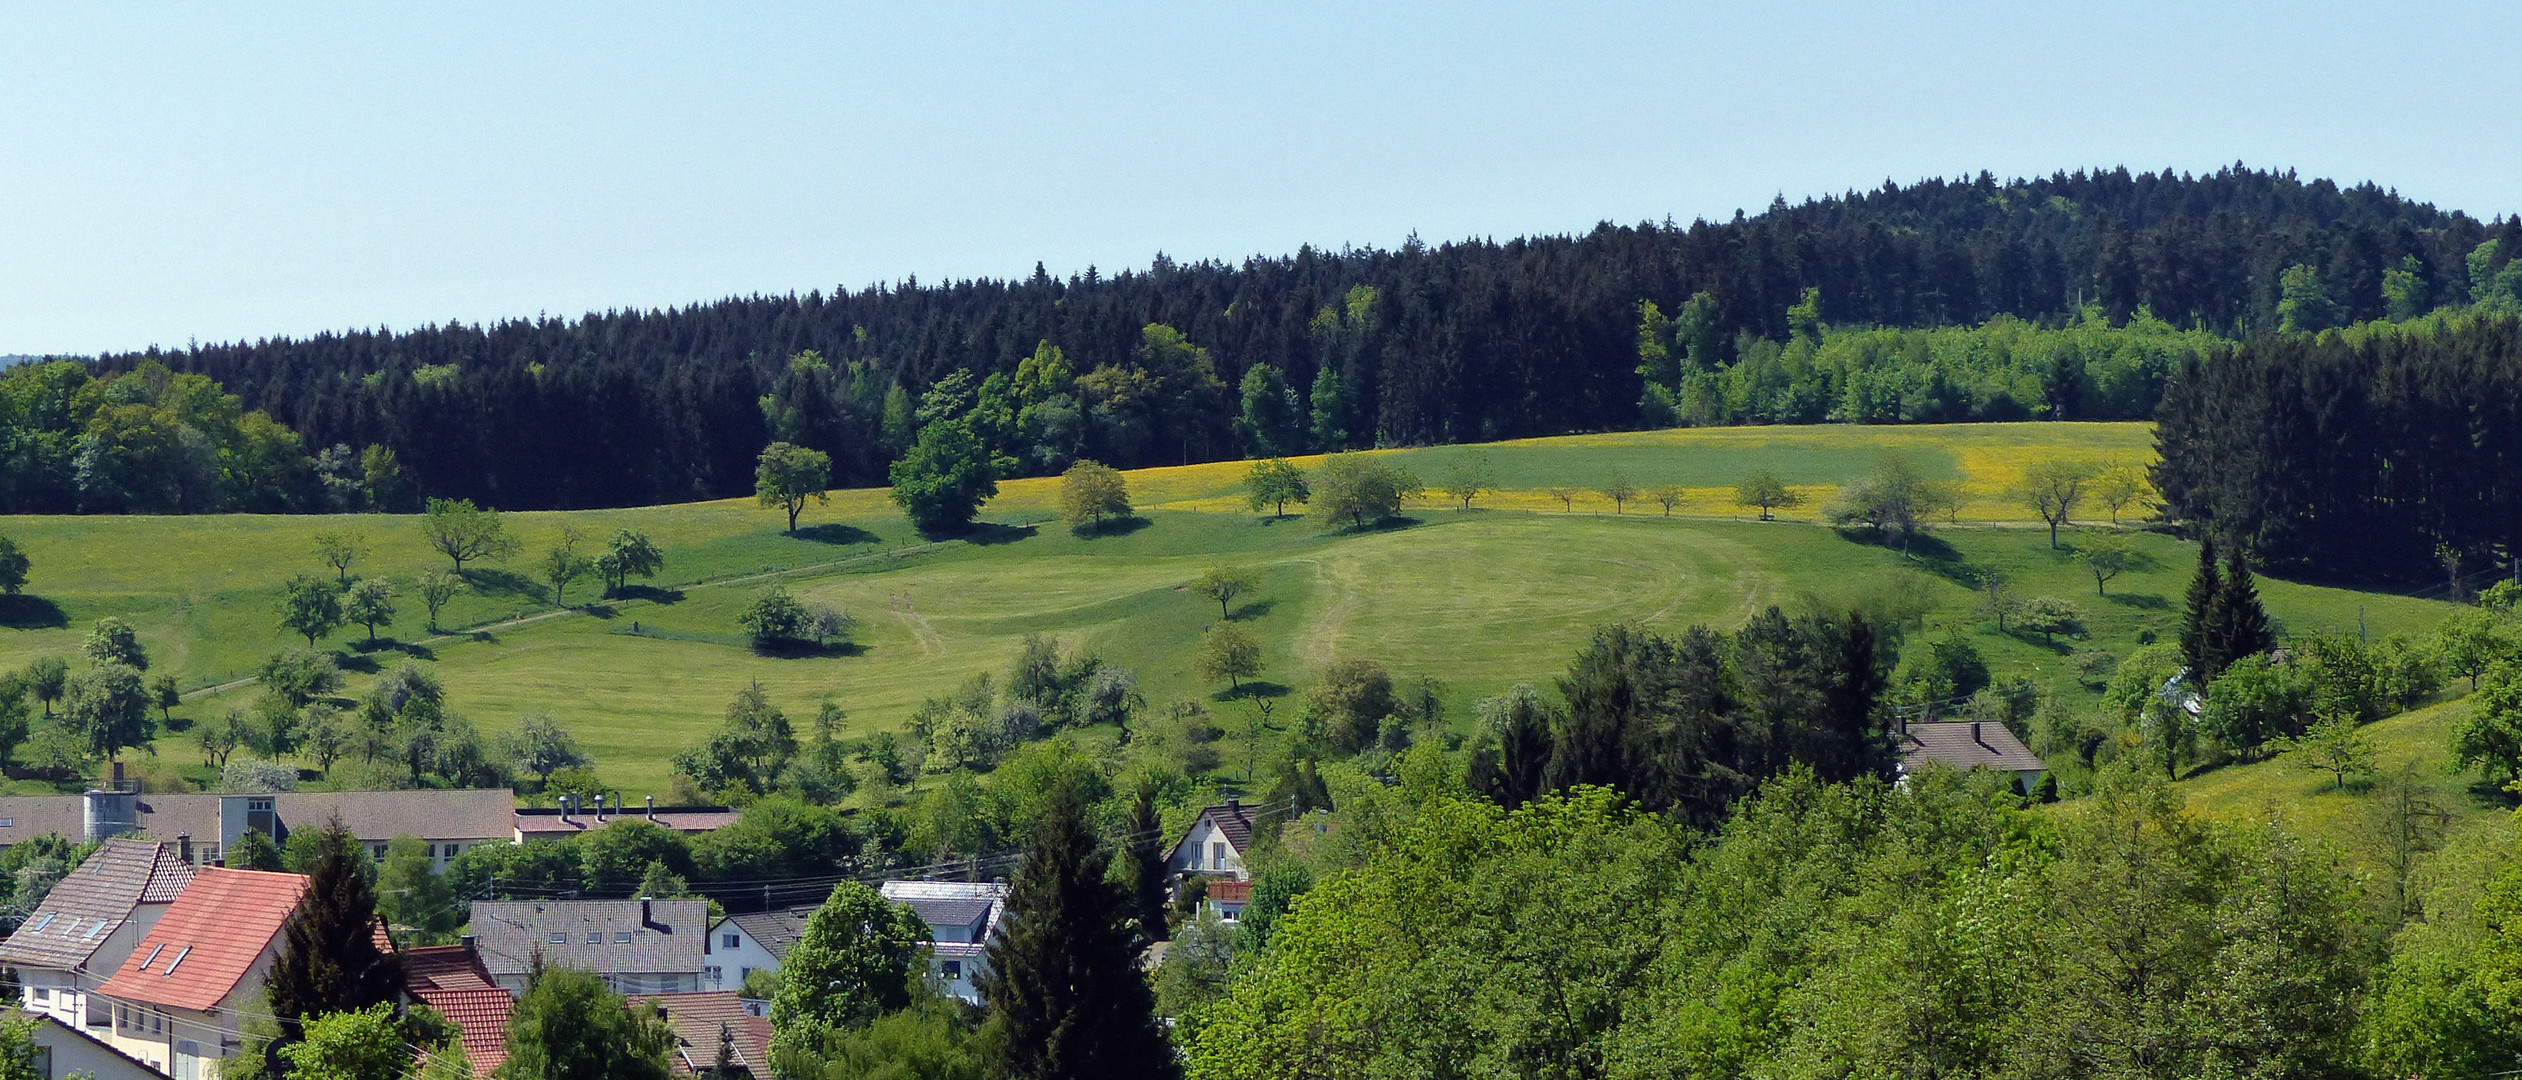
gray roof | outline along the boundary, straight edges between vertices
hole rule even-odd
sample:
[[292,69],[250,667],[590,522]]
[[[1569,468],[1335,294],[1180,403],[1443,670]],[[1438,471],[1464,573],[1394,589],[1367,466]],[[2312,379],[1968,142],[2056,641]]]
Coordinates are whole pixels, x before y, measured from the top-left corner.
[[744,933],[760,944],[778,960],[784,961],[790,949],[802,935],[806,921],[817,908],[814,904],[783,909],[731,916],[727,921],[733,923]]
[[[320,829],[336,817],[360,840],[384,841],[406,834],[437,839],[507,839],[513,837],[514,794],[507,788],[481,789],[273,793],[274,807],[286,830]],[[138,830],[159,840],[187,836],[209,844],[219,839],[221,795],[202,793],[151,793],[138,797]],[[79,795],[0,797],[0,847],[51,832],[75,841],[85,836],[84,797]]]
[[707,952],[708,904],[706,900],[650,900],[648,922],[642,923],[642,900],[607,901],[476,902],[471,905],[471,928],[485,966],[496,976],[524,974],[538,949],[547,964],[599,973],[700,973]]
[[976,922],[987,916],[996,905],[994,901],[985,899],[943,899],[913,898],[903,902],[935,929],[951,926],[967,930]]
[[2001,723],[1972,721],[1910,723],[1901,742],[1904,769],[1927,761],[1962,770],[1981,768],[2011,772],[2045,771],[2046,765]]
[[12,937],[0,945],[0,963],[52,970],[80,969],[139,905],[171,903],[193,876],[193,869],[178,859],[172,845],[120,838],[110,839],[58,883]]

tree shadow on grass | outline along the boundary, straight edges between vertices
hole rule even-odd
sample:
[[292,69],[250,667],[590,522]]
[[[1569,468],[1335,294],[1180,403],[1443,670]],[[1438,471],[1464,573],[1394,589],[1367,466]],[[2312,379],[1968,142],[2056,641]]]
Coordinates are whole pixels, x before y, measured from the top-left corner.
[[2171,606],[2165,597],[2155,594],[2123,594],[2108,594],[2108,601],[2116,605],[2147,610],[2166,610]]
[[797,528],[790,536],[814,542],[835,545],[848,545],[877,542],[879,537],[866,530],[843,524],[822,524]]
[[1247,680],[1242,682],[1239,690],[1232,688],[1217,691],[1209,695],[1212,701],[1229,704],[1247,699],[1270,698],[1283,698],[1292,693],[1292,689],[1286,685],[1264,680]]
[[539,601],[548,599],[548,589],[513,571],[488,568],[473,568],[465,571],[463,576],[476,592],[486,596],[507,594],[525,596]]
[[1230,618],[1235,621],[1240,621],[1260,618],[1267,615],[1275,608],[1277,601],[1273,599],[1260,599],[1245,603],[1234,608]]
[[776,659],[798,659],[854,657],[866,653],[866,646],[855,642],[835,642],[823,644],[795,641],[783,641],[768,643],[756,642],[751,644],[752,650],[758,656]]
[[989,546],[1016,542],[1037,535],[1034,525],[1010,525],[986,522],[975,522],[958,531],[938,534],[935,539],[960,539],[976,545]]
[[1072,527],[1072,534],[1082,538],[1088,538],[1130,535],[1147,527],[1153,523],[1146,518],[1133,515]]
[[669,605],[681,602],[686,595],[680,588],[664,588],[642,585],[629,585],[612,593],[612,599],[624,602],[642,600],[664,605]]
[[41,629],[66,627],[68,622],[66,614],[53,600],[38,596],[19,594],[15,595],[0,595],[0,627],[15,629]]
[[364,658],[383,653],[399,653],[414,659],[425,660],[435,660],[434,652],[425,646],[388,637],[381,637],[373,642],[363,640],[352,644],[350,649]]

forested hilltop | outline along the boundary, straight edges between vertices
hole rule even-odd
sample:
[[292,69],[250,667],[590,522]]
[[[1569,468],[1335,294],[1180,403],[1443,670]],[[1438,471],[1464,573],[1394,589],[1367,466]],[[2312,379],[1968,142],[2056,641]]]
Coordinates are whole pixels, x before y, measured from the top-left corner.
[[[147,361],[213,378],[241,403],[304,435],[310,455],[338,445],[334,487],[347,490],[368,447],[391,453],[415,491],[517,509],[621,506],[745,493],[765,443],[791,441],[831,454],[835,484],[876,485],[925,422],[967,420],[1011,472],[1050,473],[1081,457],[1126,467],[1292,451],[1478,440],[1678,422],[1897,421],[2149,416],[2174,357],[2207,337],[2407,315],[2469,299],[2472,255],[2491,239],[2514,251],[2522,224],[2480,221],[2379,190],[2238,167],[2203,176],[2099,171],[2008,182],[1938,180],[1771,207],[1730,221],[1602,226],[1584,235],[1324,252],[1079,275],[730,299],[681,309],[326,335],[102,357],[100,371],[134,370]],[[1845,347],[1906,374],[1864,380],[1815,377],[1818,336],[1836,327],[1945,328],[1983,340],[1948,357],[1931,335],[1890,335]],[[75,435],[58,432],[45,468],[14,438],[12,470],[60,480],[13,510],[115,509],[77,489]],[[2024,350],[2022,334],[2078,330],[2101,343],[2062,339]]]

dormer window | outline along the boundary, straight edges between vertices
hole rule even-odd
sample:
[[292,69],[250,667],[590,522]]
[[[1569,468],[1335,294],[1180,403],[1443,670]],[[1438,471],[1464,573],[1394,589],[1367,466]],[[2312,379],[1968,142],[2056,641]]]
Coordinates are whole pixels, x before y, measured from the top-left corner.
[[249,812],[272,812],[274,808],[274,800],[270,798],[255,798],[248,801],[247,807]]

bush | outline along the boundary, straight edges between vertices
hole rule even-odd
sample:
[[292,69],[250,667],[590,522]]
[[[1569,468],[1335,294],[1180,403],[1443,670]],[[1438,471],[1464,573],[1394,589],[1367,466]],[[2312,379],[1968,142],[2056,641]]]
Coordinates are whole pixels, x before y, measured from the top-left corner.
[[2081,636],[2085,633],[2084,614],[2078,606],[2061,598],[2050,596],[2035,596],[2024,602],[2015,615],[2015,627],[2024,632],[2041,634],[2044,640],[2053,643],[2056,635]]
[[805,606],[794,598],[784,587],[774,584],[760,590],[737,619],[757,647],[805,640],[810,631],[811,615]]
[[272,761],[249,758],[232,759],[222,770],[220,790],[229,793],[261,793],[294,791],[300,775],[295,767]]

